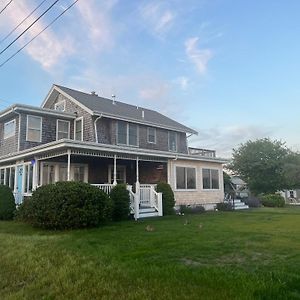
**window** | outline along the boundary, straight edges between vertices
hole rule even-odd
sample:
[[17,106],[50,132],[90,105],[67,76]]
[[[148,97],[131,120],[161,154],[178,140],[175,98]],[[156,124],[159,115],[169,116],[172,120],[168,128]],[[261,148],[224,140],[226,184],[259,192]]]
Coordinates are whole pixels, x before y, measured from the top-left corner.
[[64,139],[69,139],[70,137],[70,123],[69,121],[57,120],[57,129],[56,138],[57,140]]
[[0,185],[4,185],[5,181],[5,169],[0,169]]
[[74,169],[74,181],[77,181],[84,182],[85,168],[84,166],[75,166]]
[[15,120],[16,119],[12,120],[4,124],[4,139],[11,137],[15,135]]
[[60,164],[59,167],[59,172],[58,177],[59,181],[67,181],[68,179],[68,169],[66,164]]
[[60,101],[54,104],[54,109],[58,111],[64,112],[65,110],[65,100],[61,101]]
[[203,185],[203,189],[219,189],[219,170],[213,169],[202,169]]
[[82,141],[83,139],[83,119],[82,117],[76,120],[75,121],[74,138],[76,140]]
[[[117,183],[126,183],[126,166],[121,165],[117,165],[116,172],[116,179]],[[114,179],[114,169],[113,165],[109,165],[108,174],[108,181],[109,183],[113,183]]]
[[31,164],[27,164],[29,165],[25,165],[24,174],[24,181],[25,179],[24,186],[24,193],[30,193],[32,192],[33,174],[33,165]]
[[192,189],[196,189],[196,170],[195,168],[187,167],[176,167],[176,189],[187,189],[191,190]]
[[27,129],[26,140],[28,141],[37,142],[41,142],[42,130],[42,118],[40,117],[27,115]]
[[176,132],[169,132],[168,135],[168,143],[169,151],[173,151],[176,152],[177,150],[177,136]]
[[156,141],[156,129],[151,127],[148,127],[147,132],[147,139],[148,143],[154,143],[155,145]]
[[135,124],[127,123],[122,121],[118,121],[117,126],[117,143],[119,144],[135,146],[138,146],[138,126]]
[[42,185],[51,184],[55,182],[55,165],[53,164],[43,164],[42,171]]

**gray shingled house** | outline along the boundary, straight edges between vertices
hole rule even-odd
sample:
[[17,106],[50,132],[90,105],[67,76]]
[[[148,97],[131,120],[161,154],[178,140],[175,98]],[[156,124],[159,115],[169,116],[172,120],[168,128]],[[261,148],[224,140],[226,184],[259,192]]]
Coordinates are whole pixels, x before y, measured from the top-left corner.
[[176,204],[205,205],[208,209],[224,199],[222,165],[225,161],[216,157],[215,151],[188,147],[187,136],[197,132],[155,111],[100,97],[94,93],[89,94],[54,84],[40,108],[22,104],[15,104],[0,113],[0,184],[9,185],[14,192],[17,204],[21,202],[24,196],[30,196],[33,190],[39,186],[60,181],[83,181],[97,186],[107,192],[117,183],[127,183],[131,198],[131,208],[136,218],[144,216],[162,215],[161,195],[155,191],[155,184],[162,181],[170,183],[176,197]]

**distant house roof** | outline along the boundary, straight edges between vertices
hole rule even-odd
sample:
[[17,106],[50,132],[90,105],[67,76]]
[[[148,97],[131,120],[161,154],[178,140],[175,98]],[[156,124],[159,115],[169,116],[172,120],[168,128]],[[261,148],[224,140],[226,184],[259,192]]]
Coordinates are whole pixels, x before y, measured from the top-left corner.
[[232,176],[231,178],[231,182],[236,185],[246,185],[246,184],[240,177],[236,176]]
[[[58,85],[54,85],[57,89],[63,91],[63,92],[79,102],[84,106],[93,112],[93,114],[98,115],[103,114],[104,116],[111,117],[119,118],[138,122],[150,125],[157,126],[166,127],[172,130],[184,132],[189,133],[197,134],[196,131],[177,122],[165,116],[158,112],[149,109],[128,104],[118,101],[113,101],[113,100],[101,97],[95,94],[90,94],[72,89],[62,86]],[[43,104],[44,105],[47,99],[47,97]]]

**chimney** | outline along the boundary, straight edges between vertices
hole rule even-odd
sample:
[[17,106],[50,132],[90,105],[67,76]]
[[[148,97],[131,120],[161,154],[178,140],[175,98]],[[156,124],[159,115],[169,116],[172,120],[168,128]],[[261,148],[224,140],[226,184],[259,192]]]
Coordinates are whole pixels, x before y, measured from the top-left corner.
[[112,94],[112,104],[115,105],[117,103],[115,101],[116,95]]

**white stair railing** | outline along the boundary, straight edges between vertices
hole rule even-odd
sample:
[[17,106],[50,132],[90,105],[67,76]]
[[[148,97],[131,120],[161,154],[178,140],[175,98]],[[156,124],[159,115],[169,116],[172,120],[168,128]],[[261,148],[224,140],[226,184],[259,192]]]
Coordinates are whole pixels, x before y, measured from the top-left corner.
[[112,189],[115,185],[113,184],[90,184],[97,187],[105,192],[105,193],[110,194],[110,193]]

